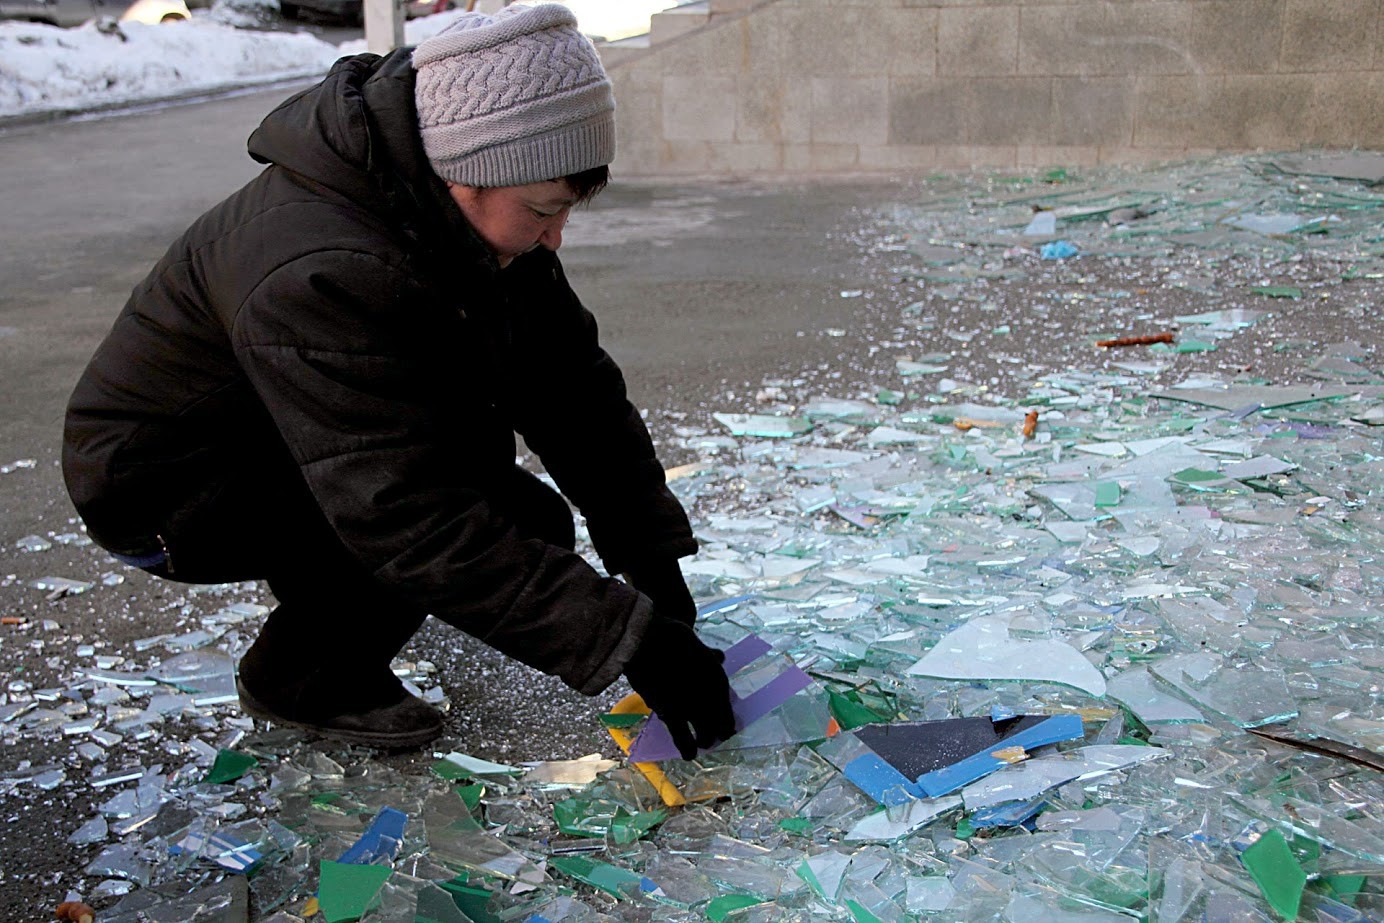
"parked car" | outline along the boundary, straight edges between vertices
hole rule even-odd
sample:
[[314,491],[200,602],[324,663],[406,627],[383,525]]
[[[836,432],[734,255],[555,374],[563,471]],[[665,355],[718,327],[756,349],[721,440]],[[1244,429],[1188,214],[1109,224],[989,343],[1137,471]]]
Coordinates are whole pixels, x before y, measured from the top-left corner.
[[136,0],[120,18],[119,22],[139,22],[149,24],[155,24],[187,21],[190,17],[188,4],[181,0]]
[[[358,26],[363,24],[364,10],[363,0],[280,0],[280,11],[285,20],[299,19],[302,13],[324,16]],[[411,19],[456,8],[455,0],[408,0],[404,5],[407,19]]]
[[185,21],[191,17],[185,0],[0,0],[0,20],[22,20],[64,27],[76,26],[95,18],[104,17],[114,19],[152,23]]

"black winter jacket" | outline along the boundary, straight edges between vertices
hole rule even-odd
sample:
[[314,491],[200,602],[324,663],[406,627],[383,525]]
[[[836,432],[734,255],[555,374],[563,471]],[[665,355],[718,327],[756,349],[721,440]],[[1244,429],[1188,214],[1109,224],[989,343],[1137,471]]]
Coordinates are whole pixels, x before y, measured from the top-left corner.
[[474,486],[513,468],[517,430],[587,519],[594,543],[610,573],[694,552],[696,545],[682,507],[667,489],[647,431],[627,397],[621,372],[598,344],[595,322],[571,291],[555,254],[539,248],[500,270],[429,167],[416,128],[409,49],[382,58],[366,54],[340,60],[322,83],[278,106],[249,139],[250,154],[269,168],[194,223],[136,289],[74,391],[67,414],[63,462],[68,489],[94,540],[114,551],[139,552],[171,517],[228,477],[287,449],[341,542],[379,579],[413,604],[585,692],[595,694],[618,677],[650,619],[650,602],[623,583],[602,577],[573,552],[520,537],[492,514]]

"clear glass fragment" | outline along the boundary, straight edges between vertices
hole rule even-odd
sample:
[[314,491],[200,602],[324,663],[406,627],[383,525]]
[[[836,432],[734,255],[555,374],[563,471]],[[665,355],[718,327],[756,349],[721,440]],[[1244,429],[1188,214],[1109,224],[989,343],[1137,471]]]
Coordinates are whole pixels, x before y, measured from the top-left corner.
[[1151,665],[1152,674],[1190,699],[1224,716],[1242,727],[1249,728],[1284,721],[1297,715],[1297,709],[1281,672],[1264,669],[1250,663],[1233,663],[1211,651],[1170,656]]
[[1201,712],[1183,700],[1161,689],[1149,674],[1147,667],[1137,667],[1128,670],[1107,681],[1107,695],[1123,704],[1141,721],[1147,725],[1170,723],[1197,722],[1205,720]]
[[1128,745],[1100,745],[1079,748],[1009,766],[963,789],[962,796],[968,811],[1010,801],[1026,801],[1046,791],[1076,779],[1085,779],[1152,760],[1168,758],[1170,751],[1151,747]]
[[1019,680],[1056,682],[1077,688],[1097,696],[1104,695],[1106,688],[1105,678],[1078,650],[1058,640],[1023,640],[1012,637],[1010,629],[1011,618],[1002,616],[983,616],[973,618],[937,642],[935,646],[908,670],[908,674],[956,679]]

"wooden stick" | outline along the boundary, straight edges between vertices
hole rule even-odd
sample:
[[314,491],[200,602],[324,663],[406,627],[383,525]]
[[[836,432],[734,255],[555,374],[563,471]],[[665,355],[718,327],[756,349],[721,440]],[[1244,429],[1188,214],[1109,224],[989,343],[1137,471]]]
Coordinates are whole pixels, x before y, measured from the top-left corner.
[[1095,346],[1103,348],[1149,345],[1159,343],[1172,343],[1174,339],[1174,334],[1170,332],[1165,332],[1160,334],[1137,336],[1131,336],[1098,341]]

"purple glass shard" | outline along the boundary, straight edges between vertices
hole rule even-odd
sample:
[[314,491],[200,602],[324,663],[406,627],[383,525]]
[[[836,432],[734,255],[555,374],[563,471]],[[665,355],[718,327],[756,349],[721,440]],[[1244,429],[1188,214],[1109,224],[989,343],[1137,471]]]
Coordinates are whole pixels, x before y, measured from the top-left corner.
[[[732,691],[732,708],[735,718],[735,726],[737,733],[766,715],[793,695],[810,685],[812,679],[797,666],[791,666],[756,691],[742,698],[736,698]],[[629,752],[629,759],[634,762],[655,762],[681,757],[666,725],[657,715],[653,715]],[[731,662],[728,651],[727,666]]]
[[757,635],[748,635],[726,650],[723,668],[728,676],[733,675],[771,650],[771,646]]

